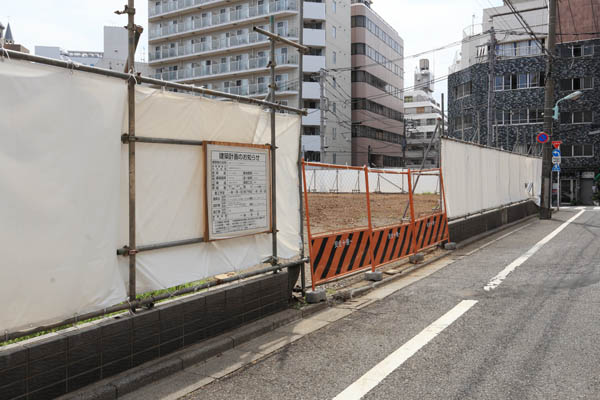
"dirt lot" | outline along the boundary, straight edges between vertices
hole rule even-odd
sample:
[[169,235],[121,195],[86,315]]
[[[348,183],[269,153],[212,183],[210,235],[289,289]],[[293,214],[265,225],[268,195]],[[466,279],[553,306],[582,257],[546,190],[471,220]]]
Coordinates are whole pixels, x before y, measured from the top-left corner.
[[[366,199],[366,194],[336,193],[309,193],[308,198],[311,226],[312,234],[368,226]],[[370,200],[373,227],[378,227],[395,224],[401,222],[404,211],[408,203],[408,194],[389,194],[371,193]],[[414,195],[415,218],[439,212],[439,195],[433,194]],[[405,219],[410,219],[410,210],[407,210]]]

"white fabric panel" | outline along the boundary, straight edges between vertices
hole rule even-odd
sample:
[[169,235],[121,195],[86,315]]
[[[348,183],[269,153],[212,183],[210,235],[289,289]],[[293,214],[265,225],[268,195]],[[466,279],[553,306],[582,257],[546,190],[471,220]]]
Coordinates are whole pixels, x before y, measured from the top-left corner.
[[13,60],[0,62],[0,196],[0,241],[2,248],[0,267],[0,331],[14,331],[54,322],[121,302],[126,298],[126,285],[119,273],[115,251],[118,246],[119,220],[120,140],[127,86],[120,80]]
[[[151,244],[202,237],[204,233],[204,190],[203,185],[204,163],[201,146],[190,146],[137,143],[136,148],[137,210],[137,245]],[[141,136],[261,144],[270,143],[270,114],[255,106],[213,100],[138,87],[136,110],[136,134]],[[137,257],[137,291],[141,292],[169,287],[226,272],[239,270],[255,265],[271,255],[271,234],[261,234],[253,236],[139,253]],[[300,117],[295,115],[276,114],[277,140],[277,183],[278,251],[281,258],[292,258],[299,254],[299,211],[297,164],[300,127]],[[121,243],[126,245],[128,236],[127,148],[123,146],[122,161],[121,210],[122,214]],[[122,271],[127,272],[127,258],[121,258]]]
[[520,155],[448,139],[442,139],[442,166],[447,203],[449,217],[458,217],[498,207],[523,200],[532,199],[539,204],[539,199],[541,176],[541,158]]

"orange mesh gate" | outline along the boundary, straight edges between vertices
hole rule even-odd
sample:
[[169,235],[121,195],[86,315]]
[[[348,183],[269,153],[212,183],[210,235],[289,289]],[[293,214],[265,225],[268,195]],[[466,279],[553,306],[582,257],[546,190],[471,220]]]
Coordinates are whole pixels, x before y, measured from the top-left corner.
[[[379,266],[393,262],[448,240],[448,226],[442,177],[440,169],[414,171],[382,170],[307,162],[303,161],[302,166],[307,238],[310,257],[312,287],[355,272],[367,269],[375,270]],[[436,176],[440,180],[432,194],[425,188],[418,194],[414,194],[414,190],[420,179],[429,179],[429,187]]]

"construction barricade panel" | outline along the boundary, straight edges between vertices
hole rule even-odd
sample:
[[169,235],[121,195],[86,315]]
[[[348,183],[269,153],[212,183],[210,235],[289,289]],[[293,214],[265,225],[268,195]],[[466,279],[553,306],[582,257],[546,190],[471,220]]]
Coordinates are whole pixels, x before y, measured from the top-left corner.
[[411,253],[413,241],[413,227],[411,223],[401,225],[374,229],[373,232],[373,240],[374,246],[373,255],[374,261],[373,265],[377,266],[397,260],[407,256]]
[[446,213],[441,213],[422,218],[415,221],[414,228],[416,233],[413,252],[418,252],[418,251],[438,244],[448,239],[448,223]]
[[342,276],[369,267],[370,263],[369,248],[370,250],[370,233],[369,229],[364,229],[316,236],[311,239],[311,269],[312,281],[314,285],[322,283],[337,277]]

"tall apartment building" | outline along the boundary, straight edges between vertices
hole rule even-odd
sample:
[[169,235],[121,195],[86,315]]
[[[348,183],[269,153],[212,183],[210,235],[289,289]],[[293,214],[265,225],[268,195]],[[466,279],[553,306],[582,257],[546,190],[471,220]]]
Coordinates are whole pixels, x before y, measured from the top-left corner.
[[[269,92],[270,74],[268,67],[270,58],[268,38],[253,31],[254,25],[269,31],[269,17],[274,16],[276,33],[291,40],[299,40],[299,32],[303,29],[303,44],[310,48],[309,54],[303,56],[303,71],[299,71],[299,55],[295,48],[280,44],[276,44],[276,101],[287,105],[307,108],[309,114],[303,118],[302,149],[307,159],[320,160],[321,94],[318,77],[320,70],[350,66],[350,0],[323,0],[317,1],[282,0],[149,0],[149,62],[156,78],[205,87],[238,95],[265,98]],[[333,113],[350,114],[350,103],[335,101],[333,93],[350,91],[350,70],[329,79],[330,85],[325,84],[324,98],[330,99],[324,106],[325,119],[324,146],[325,162],[350,163],[350,134],[344,132],[343,121],[335,118]],[[303,98],[299,101],[299,84],[303,84]],[[302,4],[304,17],[300,22],[300,8]]]
[[429,68],[429,59],[420,59],[419,68],[415,73],[415,90],[404,92],[404,109],[407,127],[406,168],[418,168],[423,164],[425,168],[434,168],[439,166],[439,156],[440,137],[447,124],[441,124],[436,134],[436,125],[442,116],[441,105],[433,98],[434,86],[434,77]]
[[352,165],[364,165],[368,164],[379,167],[402,167],[405,163],[404,156],[406,141],[403,135],[404,104],[402,92],[404,84],[403,75],[403,40],[389,24],[371,8],[372,0],[352,0],[352,117]]
[[[546,57],[542,51],[548,33],[548,10],[546,0],[511,0],[537,35],[537,40],[527,34],[507,5],[484,9],[482,24],[465,29],[460,57],[450,71],[448,86],[449,135],[459,138],[522,153],[540,154],[540,147],[536,142],[536,135],[543,129]],[[571,0],[567,2],[558,2],[557,50],[554,57],[555,102],[576,90],[582,90],[583,96],[575,101],[565,101],[560,104],[560,119],[553,124],[552,140],[561,140],[562,161],[560,182],[555,186],[554,193],[560,184],[561,204],[592,204],[594,180],[600,169],[600,37],[598,33],[600,6],[599,1]],[[491,53],[492,29],[496,40],[493,53]],[[490,75],[493,79],[490,91]]]

